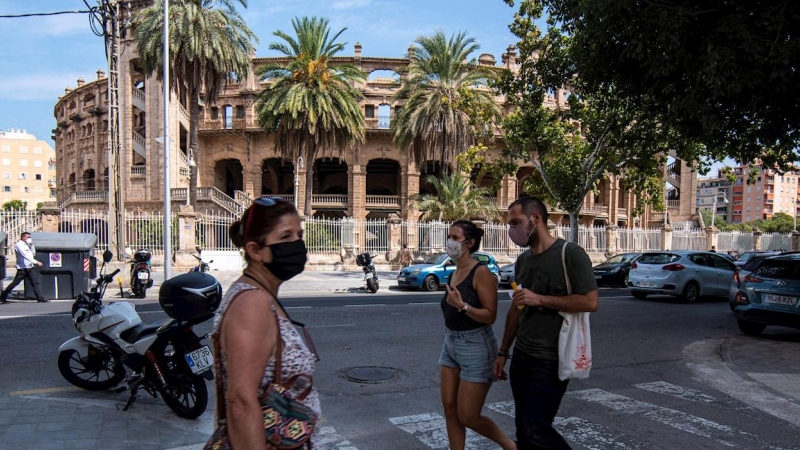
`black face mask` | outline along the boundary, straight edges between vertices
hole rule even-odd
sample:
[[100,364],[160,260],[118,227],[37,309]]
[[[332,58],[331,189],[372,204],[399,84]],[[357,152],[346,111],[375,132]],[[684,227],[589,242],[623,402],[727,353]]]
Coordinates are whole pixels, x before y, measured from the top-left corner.
[[273,258],[271,262],[263,264],[269,271],[279,279],[283,281],[287,281],[304,271],[304,267],[307,260],[307,250],[303,239],[294,241],[274,244],[268,246],[271,250]]

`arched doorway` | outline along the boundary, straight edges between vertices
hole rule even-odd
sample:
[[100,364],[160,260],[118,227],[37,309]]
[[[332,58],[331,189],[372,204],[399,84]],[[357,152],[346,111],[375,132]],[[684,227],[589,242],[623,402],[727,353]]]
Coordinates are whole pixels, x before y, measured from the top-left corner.
[[325,194],[348,195],[348,172],[347,164],[337,158],[329,159],[316,159],[314,166],[314,179],[313,194]]
[[94,191],[96,187],[95,184],[95,173],[94,169],[89,169],[84,171],[82,178],[82,182],[83,184],[84,190],[89,191]]
[[290,195],[294,194],[294,164],[284,161],[278,158],[264,159],[262,165],[261,195]]
[[217,162],[215,166],[214,175],[214,186],[222,191],[233,199],[236,190],[243,190],[243,168],[241,162],[237,159],[225,159]]
[[400,182],[400,167],[398,161],[387,159],[374,159],[369,161],[366,167],[366,195],[398,195],[401,189]]
[[451,173],[451,169],[448,165],[442,166],[439,161],[426,161],[422,166],[421,164],[422,170],[420,174],[419,191],[420,194],[436,194],[435,188],[427,181],[428,177],[432,175],[440,179],[443,173]]

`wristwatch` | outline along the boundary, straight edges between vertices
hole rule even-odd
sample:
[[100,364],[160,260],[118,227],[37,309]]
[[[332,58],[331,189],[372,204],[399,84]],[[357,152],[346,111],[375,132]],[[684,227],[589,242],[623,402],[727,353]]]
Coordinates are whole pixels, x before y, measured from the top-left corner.
[[460,310],[460,312],[464,312],[465,314],[469,311],[471,307],[468,303],[464,303],[464,305]]

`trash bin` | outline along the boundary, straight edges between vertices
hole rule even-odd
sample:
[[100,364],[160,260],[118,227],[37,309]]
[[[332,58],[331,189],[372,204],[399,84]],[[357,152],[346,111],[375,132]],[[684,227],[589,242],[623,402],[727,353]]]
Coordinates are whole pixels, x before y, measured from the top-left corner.
[[6,269],[7,259],[6,255],[7,249],[7,233],[3,231],[0,231],[0,291],[4,290],[4,280],[6,276]]
[[[39,273],[41,294],[46,299],[73,299],[78,297],[82,291],[89,290],[92,282],[91,271],[94,261],[94,249],[97,239],[96,234],[84,233],[69,233],[33,232],[32,237],[36,250],[36,259],[44,265],[37,269]],[[36,299],[29,282],[26,278],[24,294],[26,299]]]

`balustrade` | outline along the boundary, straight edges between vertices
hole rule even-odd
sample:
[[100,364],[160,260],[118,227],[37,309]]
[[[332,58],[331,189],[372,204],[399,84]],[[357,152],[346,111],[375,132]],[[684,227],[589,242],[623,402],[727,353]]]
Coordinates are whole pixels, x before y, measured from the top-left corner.
[[313,194],[312,197],[312,205],[326,205],[347,206],[348,202],[348,195],[326,194]]
[[393,206],[400,207],[400,197],[395,195],[366,195],[366,206]]

